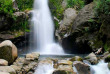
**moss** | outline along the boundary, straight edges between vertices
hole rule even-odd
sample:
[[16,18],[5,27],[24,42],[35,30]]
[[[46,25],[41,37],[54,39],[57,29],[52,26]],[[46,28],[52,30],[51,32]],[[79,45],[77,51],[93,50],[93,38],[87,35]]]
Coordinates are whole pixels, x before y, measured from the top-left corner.
[[105,58],[105,62],[110,62],[110,55],[109,55]]
[[14,59],[12,55],[12,48],[9,46],[2,46],[4,47],[0,47],[0,58],[3,59],[7,60],[10,65],[14,60]]

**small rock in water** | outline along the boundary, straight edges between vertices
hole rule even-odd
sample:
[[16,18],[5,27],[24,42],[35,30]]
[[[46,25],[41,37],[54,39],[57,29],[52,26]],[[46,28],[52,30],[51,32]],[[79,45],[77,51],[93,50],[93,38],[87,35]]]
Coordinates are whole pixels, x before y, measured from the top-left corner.
[[58,65],[72,65],[72,62],[67,60],[59,60],[58,63]]
[[78,74],[90,74],[90,66],[80,61],[75,61],[74,63],[73,61],[73,66],[75,66],[78,72]]
[[89,61],[91,64],[97,64],[98,63],[98,59],[94,53],[93,52],[91,53],[87,56],[86,55],[85,60]]
[[39,58],[40,54],[36,52],[32,52],[34,53],[26,54],[26,59],[29,60],[37,60]]
[[8,61],[4,60],[5,59],[0,59],[0,66],[8,66]]
[[74,61],[83,61],[83,60],[80,56],[76,56],[72,58],[69,60],[73,62]]

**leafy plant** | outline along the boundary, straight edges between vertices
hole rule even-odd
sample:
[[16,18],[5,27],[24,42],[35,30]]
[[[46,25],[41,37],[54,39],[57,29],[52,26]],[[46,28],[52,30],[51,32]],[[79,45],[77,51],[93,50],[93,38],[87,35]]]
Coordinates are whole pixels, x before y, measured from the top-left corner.
[[66,6],[70,8],[76,8],[74,9],[78,10],[84,7],[84,1],[82,0],[67,0],[68,5]]
[[0,0],[0,13],[9,14],[7,15],[12,15],[12,14],[14,11],[12,4],[12,0]]
[[19,10],[22,11],[27,10],[28,8],[28,10],[33,8],[33,4],[34,0],[16,0],[18,5]]

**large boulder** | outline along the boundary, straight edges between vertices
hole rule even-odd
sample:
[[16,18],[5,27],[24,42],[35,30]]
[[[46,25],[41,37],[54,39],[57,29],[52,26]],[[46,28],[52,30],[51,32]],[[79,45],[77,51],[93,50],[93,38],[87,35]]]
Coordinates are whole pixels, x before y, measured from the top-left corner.
[[13,63],[16,58],[17,58],[18,54],[17,53],[17,49],[15,45],[10,41],[8,40],[3,41],[0,45],[0,59],[4,59],[8,61],[10,65],[12,63]]
[[74,62],[73,63],[73,67],[74,65],[77,70],[78,74],[90,74],[90,66],[80,61],[76,61]]
[[[58,24],[60,24],[59,33],[59,35],[63,38],[64,37],[68,37],[66,36],[70,35],[72,24],[77,15],[77,11],[76,10],[72,8],[67,8],[69,9],[66,9],[64,13],[64,17],[62,21]],[[62,35],[63,35],[63,36],[62,37]]]
[[84,23],[89,21],[91,19],[95,17],[95,10],[94,12],[95,3],[93,2],[87,5],[83,8],[81,9],[74,21],[73,26],[73,32],[76,28],[77,30],[79,25],[80,26],[84,24]]

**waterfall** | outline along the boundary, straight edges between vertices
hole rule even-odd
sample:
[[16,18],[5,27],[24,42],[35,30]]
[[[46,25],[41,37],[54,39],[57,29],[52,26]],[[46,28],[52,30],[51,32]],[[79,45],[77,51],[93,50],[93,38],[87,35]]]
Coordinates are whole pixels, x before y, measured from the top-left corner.
[[32,20],[31,19],[32,23],[32,31],[33,31],[32,33],[31,40],[33,40],[33,44],[31,44],[31,49],[34,49],[38,51],[36,52],[40,52],[42,54],[63,54],[64,52],[61,46],[60,45],[55,43],[54,36],[54,25],[51,15],[48,4],[48,0],[35,0],[34,3],[34,7],[33,11]]

